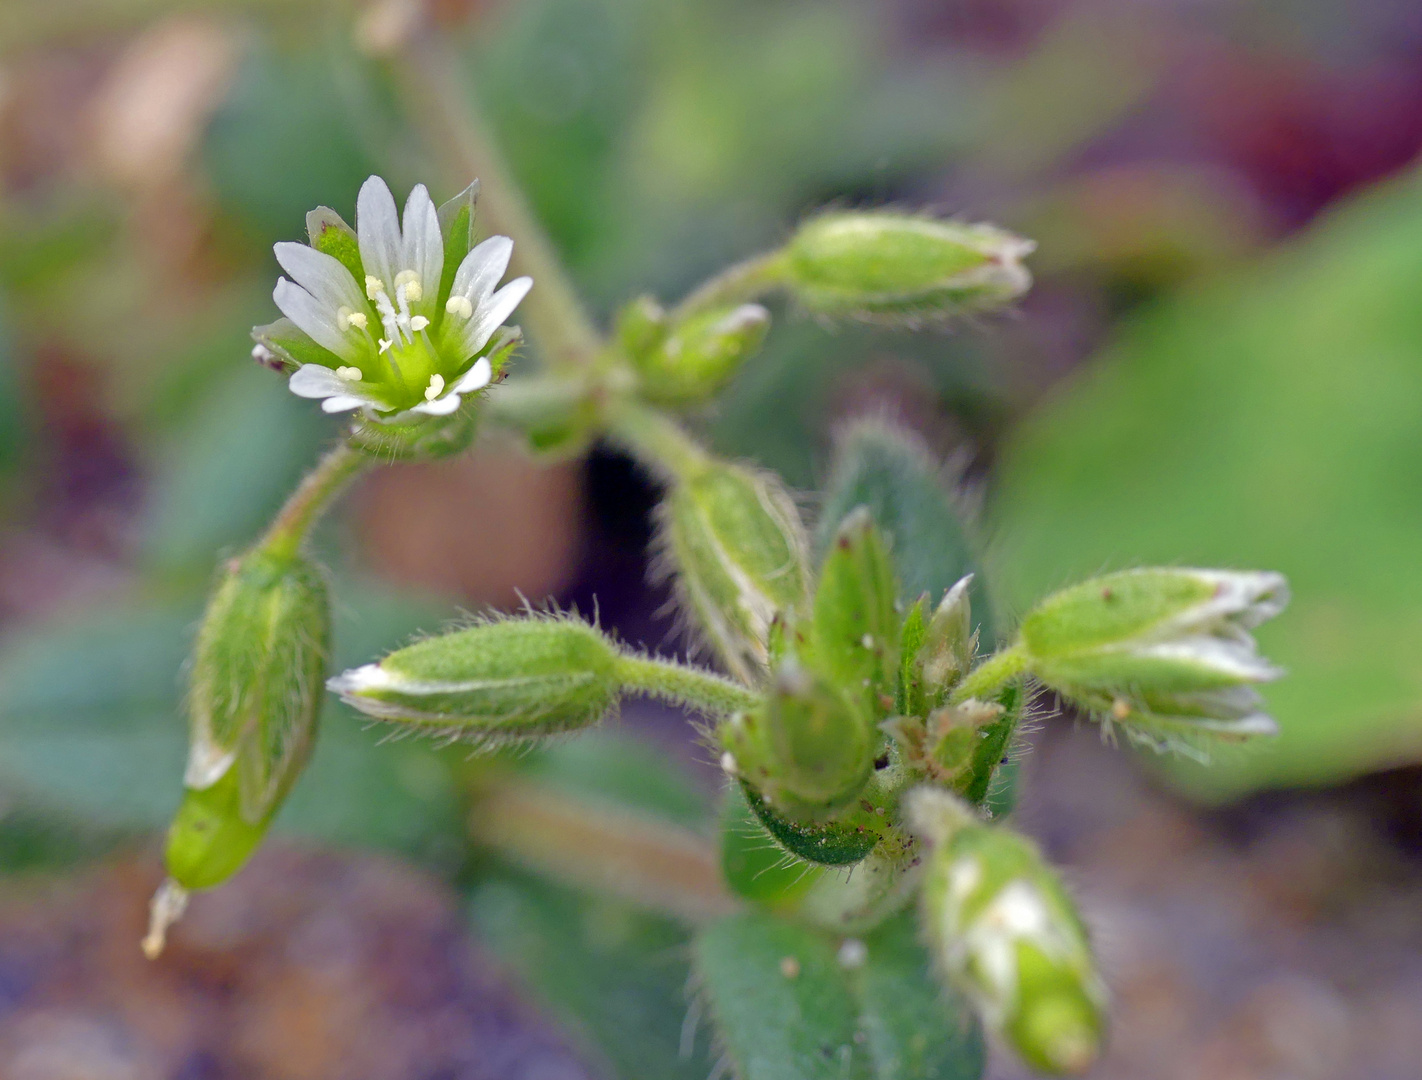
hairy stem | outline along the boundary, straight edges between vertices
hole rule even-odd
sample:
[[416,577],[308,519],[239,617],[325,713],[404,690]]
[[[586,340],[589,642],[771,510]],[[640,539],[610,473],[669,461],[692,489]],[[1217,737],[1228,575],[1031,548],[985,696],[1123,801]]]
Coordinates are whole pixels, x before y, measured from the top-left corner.
[[757,256],[730,267],[701,285],[681,301],[672,312],[672,322],[680,322],[694,315],[713,308],[728,307],[758,298],[780,286],[784,278],[785,256],[781,250]]
[[660,473],[676,479],[685,479],[702,470],[708,461],[708,455],[674,419],[661,411],[631,400],[624,400],[609,409],[608,434],[633,454],[636,458]]
[[953,692],[951,700],[956,705],[970,698],[989,699],[993,693],[1005,684],[1023,674],[1027,668],[1028,656],[1019,646],[1012,646],[989,657],[970,672]]
[[431,34],[418,35],[393,60],[395,76],[413,121],[420,126],[436,155],[461,183],[477,177],[481,182],[480,214],[489,231],[509,235],[515,242],[510,272],[532,276],[536,284],[521,306],[521,317],[552,367],[571,368],[590,364],[602,346],[601,337],[577,294],[550,241],[511,174],[481,114],[473,90],[460,75],[456,59],[449,46]]
[[327,452],[290,495],[259,543],[268,553],[287,558],[296,556],[309,531],[333,499],[350,481],[376,462],[370,456],[342,442]]
[[710,716],[718,717],[752,708],[760,702],[760,695],[748,689],[742,684],[712,673],[666,660],[628,655],[619,657],[617,671],[623,687],[694,708]]

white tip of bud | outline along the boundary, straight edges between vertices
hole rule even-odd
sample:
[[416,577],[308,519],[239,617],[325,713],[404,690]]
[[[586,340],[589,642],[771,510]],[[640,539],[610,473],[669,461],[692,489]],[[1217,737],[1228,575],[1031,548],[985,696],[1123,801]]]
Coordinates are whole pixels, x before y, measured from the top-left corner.
[[445,387],[445,381],[442,375],[436,373],[431,376],[429,385],[425,391],[424,396],[426,401],[433,401],[441,395]]
[[369,690],[389,688],[396,681],[389,672],[377,663],[372,663],[353,668],[327,680],[327,688],[333,692],[342,695],[356,693]]
[[385,292],[385,285],[379,278],[373,275],[367,275],[365,279],[366,296],[373,300],[376,296]]
[[410,321],[410,327],[412,331],[417,332],[425,330],[430,324],[429,319],[421,315],[414,315]]
[[362,371],[359,368],[351,366],[341,366],[336,369],[337,376],[345,381],[356,382],[360,381],[363,377]]
[[473,306],[469,298],[459,295],[452,295],[446,302],[445,309],[447,313],[466,319],[472,318]]
[[738,765],[735,757],[730,751],[726,751],[721,755],[720,762],[720,767],[725,774],[730,777],[734,777],[738,775]]
[[147,960],[155,960],[164,952],[167,930],[182,917],[188,902],[188,892],[175,881],[170,878],[163,881],[150,903],[150,921],[148,933],[141,942],[141,948]]

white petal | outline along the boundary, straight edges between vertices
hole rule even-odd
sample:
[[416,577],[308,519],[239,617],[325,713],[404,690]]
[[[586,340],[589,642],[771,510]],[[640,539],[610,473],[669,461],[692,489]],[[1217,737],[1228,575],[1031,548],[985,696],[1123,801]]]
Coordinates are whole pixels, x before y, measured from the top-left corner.
[[531,288],[533,283],[531,277],[521,277],[507,284],[491,297],[476,312],[466,325],[461,342],[465,356],[476,353],[486,344],[493,333],[512,313]]
[[354,359],[359,355],[360,349],[338,325],[336,309],[318,300],[309,292],[285,278],[280,278],[273,293],[274,301],[284,315],[319,344],[343,359]]
[[419,307],[428,307],[436,302],[443,265],[443,245],[437,211],[424,185],[415,185],[409,196],[404,210],[401,269],[413,269],[419,276],[423,294]]
[[458,409],[461,403],[460,393],[450,392],[443,396],[432,401],[422,402],[412,407],[410,412],[439,416],[449,415]]
[[367,274],[377,276],[393,294],[394,279],[402,259],[402,243],[395,201],[385,181],[377,176],[370,176],[362,186],[357,198],[357,238],[363,266]]
[[290,376],[288,384],[290,391],[300,397],[315,399],[349,395],[350,384],[340,378],[334,370],[317,364],[306,364],[299,368]]
[[329,397],[322,401],[322,411],[329,414],[349,411],[366,405],[377,404],[368,399],[347,395]]
[[452,392],[458,394],[472,393],[482,389],[490,383],[492,376],[492,366],[490,360],[486,357],[482,357],[452,386]]
[[354,311],[365,311],[364,295],[347,268],[338,260],[305,244],[285,242],[274,245],[274,252],[279,263],[295,282],[334,310],[344,305]]
[[461,262],[453,279],[451,295],[465,295],[477,308],[482,298],[491,293],[507,269],[513,248],[512,240],[504,236],[494,236],[485,240],[470,250]]
[[1131,651],[1137,656],[1176,663],[1188,668],[1202,668],[1220,677],[1250,682],[1272,681],[1284,673],[1259,655],[1252,648],[1252,641],[1245,643],[1235,640],[1200,635],[1184,637],[1140,647]]

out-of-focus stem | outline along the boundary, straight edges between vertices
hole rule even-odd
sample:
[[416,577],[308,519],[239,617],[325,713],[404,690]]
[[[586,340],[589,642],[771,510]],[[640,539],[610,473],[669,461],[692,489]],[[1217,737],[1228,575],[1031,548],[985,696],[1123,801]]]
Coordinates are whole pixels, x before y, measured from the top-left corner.
[[679,322],[709,309],[728,307],[761,297],[783,284],[785,261],[784,251],[774,251],[751,258],[732,266],[699,286],[679,303],[671,314],[672,322]]
[[624,400],[609,408],[607,420],[609,435],[632,453],[637,459],[663,475],[678,480],[684,480],[702,470],[708,461],[708,455],[674,419],[661,411],[631,400]]
[[577,367],[591,363],[602,346],[601,337],[578,297],[550,241],[513,178],[481,114],[472,88],[460,74],[454,52],[428,31],[415,36],[390,58],[397,82],[408,105],[408,116],[424,133],[434,153],[461,185],[476,177],[481,183],[479,214],[488,231],[506,234],[515,241],[510,272],[532,276],[535,285],[521,306],[520,315],[551,367]]
[[952,694],[952,702],[956,704],[971,698],[987,699],[1007,682],[1018,677],[1027,669],[1028,655],[1020,648],[1015,646],[1003,650],[989,657],[975,668],[965,677]]

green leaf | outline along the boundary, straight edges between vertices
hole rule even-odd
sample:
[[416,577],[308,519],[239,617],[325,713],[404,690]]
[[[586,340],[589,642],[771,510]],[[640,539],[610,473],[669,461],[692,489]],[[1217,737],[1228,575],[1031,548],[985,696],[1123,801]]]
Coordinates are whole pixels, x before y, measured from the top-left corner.
[[1349,203],[1282,251],[1150,311],[1127,328],[1120,340],[1017,431],[1003,452],[992,516],[1006,596],[1020,609],[1055,587],[1109,568],[1156,564],[1260,568],[1285,572],[1294,592],[1291,607],[1257,632],[1261,650],[1289,673],[1266,689],[1267,704],[1283,730],[1278,739],[1214,750],[1211,769],[1163,761],[1190,790],[1221,798],[1263,786],[1325,783],[1422,757],[1422,684],[1418,678],[1422,601],[1422,517],[1413,494],[1422,466],[1422,310],[1415,293],[1422,276],[1422,184],[1414,177],[1383,186]]
[[[967,574],[981,570],[969,521],[950,487],[947,476],[915,434],[879,420],[863,420],[840,433],[815,537],[816,551],[823,557],[843,517],[859,506],[865,506],[890,541],[900,585],[900,597],[906,604],[927,591],[931,610],[950,587]],[[994,640],[985,582],[980,573],[973,586],[971,600],[985,643]]]
[[705,1080],[711,1069],[707,1037],[688,1022],[688,931],[677,924],[610,899],[589,897],[526,876],[501,873],[477,886],[471,898],[471,914],[481,937],[562,1020],[581,1041],[586,1052],[602,1061],[604,1073],[622,1080]]
[[701,932],[695,943],[695,963],[724,1046],[740,1080],[975,1080],[983,1074],[983,1045],[974,1025],[930,977],[928,956],[916,940],[910,917],[895,918],[862,940],[863,956],[852,957],[855,945],[762,911],[732,916]]

